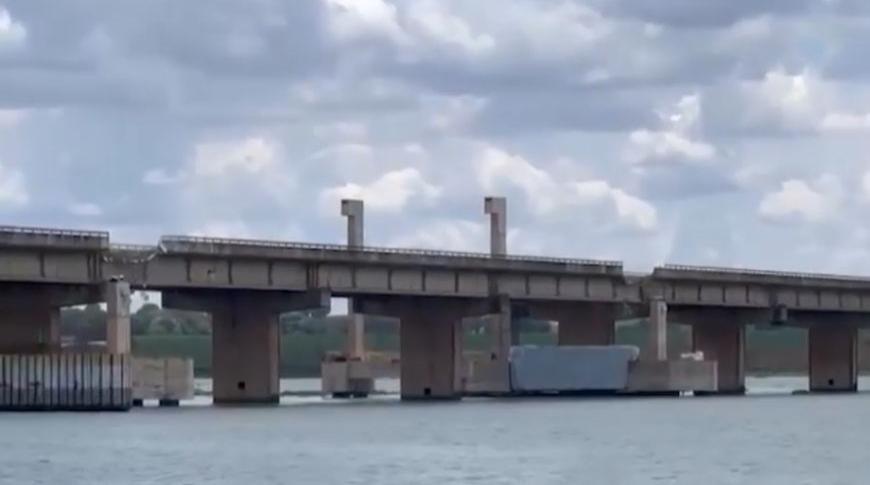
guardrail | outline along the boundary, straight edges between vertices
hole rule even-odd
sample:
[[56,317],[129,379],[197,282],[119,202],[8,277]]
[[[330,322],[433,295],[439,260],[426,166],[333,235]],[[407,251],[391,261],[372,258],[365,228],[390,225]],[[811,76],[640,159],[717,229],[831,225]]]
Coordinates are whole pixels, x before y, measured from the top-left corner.
[[28,235],[63,236],[64,237],[79,237],[96,238],[108,240],[110,235],[108,231],[95,231],[79,230],[61,229],[33,227],[15,226],[0,226],[0,233],[8,233]]
[[121,243],[113,243],[109,245],[111,251],[139,252],[155,252],[159,250],[159,247],[155,245],[129,244]]
[[280,249],[302,249],[367,253],[376,254],[389,254],[484,259],[491,259],[524,262],[536,262],[557,264],[607,266],[605,267],[622,268],[622,262],[616,261],[517,255],[512,255],[501,257],[483,253],[439,250],[366,246],[362,247],[350,247],[346,245],[314,243],[240,239],[188,236],[163,236],[160,241],[161,248],[165,248],[166,244],[176,243],[185,244],[208,244],[231,245]]
[[699,266],[672,264],[668,264],[654,269],[660,269],[676,271],[688,271],[710,273],[744,274],[746,275],[769,276],[807,279],[817,279],[870,282],[870,277],[866,277],[851,275],[842,275],[822,273],[810,273],[768,270],[706,266]]

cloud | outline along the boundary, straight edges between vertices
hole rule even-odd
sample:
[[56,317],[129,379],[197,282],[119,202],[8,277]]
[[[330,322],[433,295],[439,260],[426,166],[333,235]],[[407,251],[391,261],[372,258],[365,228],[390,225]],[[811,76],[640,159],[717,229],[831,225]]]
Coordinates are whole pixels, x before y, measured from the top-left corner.
[[614,187],[604,180],[590,180],[576,181],[558,180],[550,173],[537,167],[527,160],[517,155],[511,154],[492,146],[486,146],[481,148],[474,162],[479,183],[482,189],[488,193],[495,193],[508,188],[518,188],[523,194],[533,213],[543,217],[555,215],[584,208],[588,211],[609,207],[617,221],[626,226],[641,231],[650,231],[655,229],[657,224],[657,215],[655,207],[639,198],[628,194],[622,189]]
[[172,185],[181,182],[184,178],[186,174],[179,172],[180,173],[171,174],[167,173],[166,169],[162,168],[153,168],[155,169],[150,169],[143,174],[143,183],[147,185]]
[[0,163],[0,207],[4,206],[19,207],[23,206],[29,203],[30,197],[26,187],[24,175],[20,170],[10,169]]
[[88,202],[78,202],[70,205],[68,209],[69,213],[75,216],[82,217],[98,217],[103,215],[103,211],[101,207],[96,204]]
[[278,148],[274,143],[258,136],[239,141],[225,142],[210,142],[198,144],[195,148],[193,163],[194,175],[207,177],[214,176],[222,176],[233,171],[239,171],[254,174],[261,173],[275,166]]
[[19,47],[25,43],[28,33],[26,27],[20,22],[14,19],[9,11],[0,4],[0,53],[3,49],[10,48],[14,48]]
[[701,110],[701,101],[698,94],[683,96],[676,104],[671,112],[663,113],[659,115],[664,128],[659,130],[642,129],[633,131],[629,137],[629,146],[626,152],[626,159],[632,163],[639,164],[657,161],[684,161],[692,163],[709,161],[717,155],[715,147],[704,141],[690,139],[697,133]]
[[374,211],[393,212],[400,211],[413,201],[425,206],[433,203],[442,195],[442,189],[429,183],[417,169],[411,167],[388,172],[369,184],[348,183],[341,186],[326,189],[320,196],[321,207],[324,213],[330,214],[334,213],[339,201],[346,198],[361,199],[366,203],[366,207]]
[[839,207],[842,195],[842,189],[838,180],[833,176],[828,174],[811,183],[801,180],[789,180],[782,182],[779,190],[765,195],[758,208],[759,215],[764,219],[777,222],[785,222],[795,220],[812,223],[819,223],[827,220],[834,215]]
[[477,252],[482,252],[488,247],[488,230],[484,223],[464,220],[433,220],[423,226],[416,228],[413,232],[395,237],[387,243],[391,246],[405,248],[423,248],[445,250]]

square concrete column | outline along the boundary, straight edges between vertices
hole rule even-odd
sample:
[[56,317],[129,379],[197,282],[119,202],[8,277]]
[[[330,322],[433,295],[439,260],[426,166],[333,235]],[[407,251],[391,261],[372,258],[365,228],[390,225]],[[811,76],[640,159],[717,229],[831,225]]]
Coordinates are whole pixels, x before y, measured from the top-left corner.
[[648,362],[658,362],[667,360],[667,340],[668,306],[663,300],[655,299],[649,302],[649,313],[648,324],[649,328],[646,348],[642,350],[640,356],[641,360]]
[[718,392],[726,394],[745,394],[745,327],[736,315],[718,312],[711,309],[706,317],[704,313],[699,313],[698,319],[692,322],[693,350],[703,352],[704,360],[717,361],[718,377]]
[[857,392],[858,374],[857,356],[858,350],[857,328],[851,325],[832,322],[828,324],[815,324],[810,326],[808,338],[809,377],[810,381],[809,386],[811,392]]
[[216,404],[251,403],[278,403],[280,395],[280,338],[279,315],[261,310],[253,306],[235,305],[227,310],[212,313],[213,341],[212,361],[213,383],[213,399]]
[[495,257],[504,257],[507,253],[507,205],[506,198],[502,197],[486,197],[484,205],[484,213],[490,215],[490,225],[491,233],[490,237],[491,255]]
[[31,308],[21,308],[13,310],[0,310],[0,354],[25,354],[59,352],[61,348],[60,308],[47,305],[42,305]]
[[346,355],[349,359],[360,360],[365,358],[365,324],[364,315],[356,313],[350,313],[348,316],[348,324],[346,346],[345,351]]
[[404,312],[400,319],[401,399],[409,400],[459,399],[463,391],[462,378],[462,333],[461,316],[449,311],[439,311],[438,307],[433,306],[415,311]]
[[129,354],[131,350],[131,315],[130,311],[131,297],[131,291],[129,283],[122,281],[111,281],[105,284],[105,296],[107,308],[106,348],[108,353],[115,354]]
[[558,345],[563,346],[575,346],[596,345],[605,346],[614,344],[615,340],[614,307],[610,304],[583,304],[576,306],[575,311],[563,315],[558,318]]

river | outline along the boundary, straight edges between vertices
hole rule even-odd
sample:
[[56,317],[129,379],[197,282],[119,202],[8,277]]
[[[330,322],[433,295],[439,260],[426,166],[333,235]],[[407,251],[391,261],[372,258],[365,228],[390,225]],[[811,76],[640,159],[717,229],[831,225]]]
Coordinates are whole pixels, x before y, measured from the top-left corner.
[[[365,484],[644,484],[857,484],[869,482],[870,394],[842,395],[789,395],[792,390],[806,388],[806,378],[749,378],[750,395],[744,397],[469,400],[455,403],[405,404],[390,396],[355,402],[323,400],[318,397],[284,396],[281,407],[219,408],[208,406],[209,398],[203,395],[177,409],[144,408],[127,413],[0,414],[0,484]],[[316,390],[317,380],[284,380],[284,391]],[[381,387],[396,386],[392,380]],[[861,388],[870,387],[863,378]]]

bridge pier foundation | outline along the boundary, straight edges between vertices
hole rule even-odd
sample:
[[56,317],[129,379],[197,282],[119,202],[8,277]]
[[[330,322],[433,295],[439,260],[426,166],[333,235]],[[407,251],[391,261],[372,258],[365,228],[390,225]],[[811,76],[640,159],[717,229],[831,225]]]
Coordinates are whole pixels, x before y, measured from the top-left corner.
[[212,324],[212,353],[213,403],[218,404],[277,404],[280,397],[280,333],[279,318],[281,313],[308,309],[329,308],[329,296],[327,292],[315,291],[304,293],[276,293],[245,291],[185,291],[181,292],[165,292],[163,296],[163,307],[181,310],[207,312],[211,314]]
[[816,324],[809,327],[808,341],[809,349],[808,355],[809,365],[809,388],[811,392],[856,392],[858,380],[857,361],[857,352],[858,344],[856,327],[848,324],[830,323],[824,325]]

